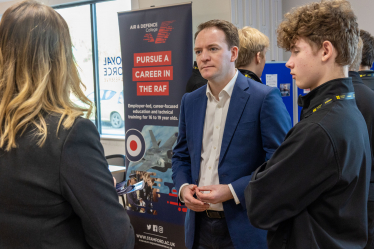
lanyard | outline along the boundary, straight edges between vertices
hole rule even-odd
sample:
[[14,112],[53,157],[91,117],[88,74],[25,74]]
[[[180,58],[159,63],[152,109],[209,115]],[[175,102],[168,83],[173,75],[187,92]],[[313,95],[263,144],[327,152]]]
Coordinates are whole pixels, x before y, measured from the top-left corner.
[[250,75],[246,74],[243,75],[248,78],[253,79]]
[[363,77],[374,77],[374,73],[366,73],[368,74],[364,73],[366,74],[360,74],[361,79]]
[[355,92],[348,92],[350,93],[346,93],[339,95],[337,95],[331,98],[328,98],[325,100],[319,105],[313,109],[313,113],[317,111],[324,106],[336,101],[340,101],[345,100],[355,99]]

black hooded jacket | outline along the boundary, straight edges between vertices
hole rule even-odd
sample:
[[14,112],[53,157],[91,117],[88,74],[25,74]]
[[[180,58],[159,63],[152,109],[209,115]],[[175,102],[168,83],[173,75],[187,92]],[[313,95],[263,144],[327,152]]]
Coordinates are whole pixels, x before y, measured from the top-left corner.
[[363,83],[367,86],[372,90],[374,90],[374,71],[372,70],[366,70],[364,71],[359,71],[359,73]]
[[366,123],[356,104],[351,78],[344,78],[330,81],[316,88],[305,96],[299,98],[299,103],[303,108],[300,122],[293,127],[286,136],[285,140],[275,152],[270,160],[255,171],[250,182],[245,191],[247,213],[252,225],[256,227],[268,230],[268,245],[270,249],[289,248],[326,248],[330,249],[339,248],[362,248],[366,245],[367,237],[367,205],[371,166],[371,152]]

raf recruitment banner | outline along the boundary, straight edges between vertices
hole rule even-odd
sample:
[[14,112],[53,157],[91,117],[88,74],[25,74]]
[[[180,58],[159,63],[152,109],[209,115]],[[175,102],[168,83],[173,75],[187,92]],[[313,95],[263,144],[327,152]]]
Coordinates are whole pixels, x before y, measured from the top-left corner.
[[126,207],[135,231],[136,243],[135,248],[145,249],[150,248],[184,248],[184,219],[187,208],[177,202],[177,192],[172,182],[171,158],[178,134],[179,114],[181,99],[185,91],[186,84],[191,74],[192,62],[192,17],[191,4],[179,5],[118,13],[121,44],[125,111],[125,131],[126,161],[127,171],[126,176],[127,184],[131,185],[141,181],[145,181],[145,188],[141,190],[126,195]]

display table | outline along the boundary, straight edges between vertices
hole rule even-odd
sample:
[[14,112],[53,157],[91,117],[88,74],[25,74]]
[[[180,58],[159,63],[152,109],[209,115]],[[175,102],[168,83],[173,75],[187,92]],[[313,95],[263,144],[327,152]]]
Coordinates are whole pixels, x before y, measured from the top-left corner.
[[126,167],[125,166],[121,166],[109,165],[109,169],[112,174],[124,172],[126,171]]

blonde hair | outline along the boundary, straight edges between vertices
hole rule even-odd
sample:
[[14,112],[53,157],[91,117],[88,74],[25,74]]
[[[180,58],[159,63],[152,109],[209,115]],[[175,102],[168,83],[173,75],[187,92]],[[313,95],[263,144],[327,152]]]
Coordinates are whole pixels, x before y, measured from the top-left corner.
[[[83,112],[87,112],[87,117],[92,113],[92,103],[83,93],[81,86],[85,87],[80,79],[72,52],[72,45],[67,23],[56,11],[49,7],[34,1],[23,1],[15,4],[6,10],[0,23],[0,147],[8,151],[16,147],[16,136],[21,135],[29,125],[33,125],[35,129],[35,134],[38,138],[37,145],[41,147],[45,142],[47,135],[47,126],[44,115],[61,115],[57,131],[58,133],[61,123],[65,129],[70,128],[78,116],[82,116]],[[70,92],[75,95],[78,99],[88,106],[87,108],[77,106],[70,99]]]
[[265,51],[269,46],[269,38],[258,30],[254,28],[246,26],[238,31],[240,44],[239,45],[239,52],[238,57],[236,61],[236,68],[244,67],[250,64],[255,57],[259,51],[263,59],[265,56]]
[[354,71],[358,73],[362,58],[363,45],[363,42],[360,36],[359,39],[357,50],[356,56],[349,68],[349,71]]
[[350,65],[354,59],[356,54],[359,34],[357,19],[351,7],[350,3],[346,0],[337,0],[325,1],[323,0],[318,3],[313,3],[292,9],[289,13],[285,14],[284,19],[277,29],[277,35],[278,46],[287,50],[291,50],[299,38],[305,38],[316,52],[321,48],[324,41],[330,41],[337,51],[336,63],[341,66]]

